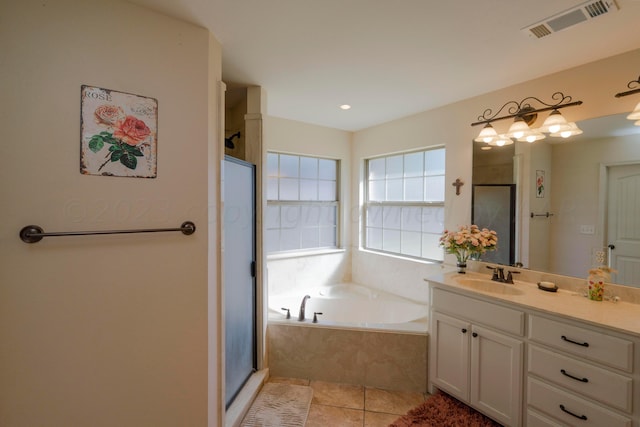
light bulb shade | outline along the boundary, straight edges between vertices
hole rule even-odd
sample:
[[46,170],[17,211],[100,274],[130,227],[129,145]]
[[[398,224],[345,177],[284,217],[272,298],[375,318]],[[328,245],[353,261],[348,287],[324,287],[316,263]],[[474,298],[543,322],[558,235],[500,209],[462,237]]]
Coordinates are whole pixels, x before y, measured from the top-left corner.
[[574,122],[569,122],[571,123],[567,123],[568,127],[568,128],[555,133],[550,134],[551,137],[558,137],[567,138],[571,136],[582,134],[583,132],[582,130],[578,128],[577,124]]
[[568,124],[566,120],[558,110],[554,109],[541,126],[539,130],[546,133],[555,133],[559,132],[568,128]]
[[530,130],[530,129],[526,122],[520,117],[516,117],[513,123],[510,127],[508,131],[505,135],[510,138],[514,138],[519,139],[526,135]]
[[480,132],[477,138],[474,139],[475,142],[480,142],[489,143],[493,140],[498,137],[498,135],[496,131],[490,123],[487,123],[483,129]]
[[627,119],[632,120],[639,120],[640,118],[640,103],[638,103],[635,108],[627,117]]
[[520,138],[516,140],[520,142],[525,142],[532,143],[536,141],[541,140],[546,138],[544,134],[536,130],[531,129],[528,133],[527,133]]
[[495,139],[488,143],[489,144],[487,145],[500,147],[513,144],[515,142],[505,134],[500,134],[502,135],[498,135]]

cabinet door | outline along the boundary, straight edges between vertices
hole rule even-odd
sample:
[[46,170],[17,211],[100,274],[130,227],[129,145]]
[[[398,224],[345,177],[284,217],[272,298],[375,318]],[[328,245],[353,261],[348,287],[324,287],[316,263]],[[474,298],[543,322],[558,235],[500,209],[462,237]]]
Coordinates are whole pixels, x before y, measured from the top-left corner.
[[471,337],[471,362],[470,401],[473,406],[505,425],[514,426],[520,425],[522,398],[523,342],[478,326],[472,326]]
[[464,401],[469,402],[469,336],[472,330],[469,323],[436,312],[432,312],[431,324],[430,343],[429,349],[431,362],[429,375],[433,384],[454,396]]

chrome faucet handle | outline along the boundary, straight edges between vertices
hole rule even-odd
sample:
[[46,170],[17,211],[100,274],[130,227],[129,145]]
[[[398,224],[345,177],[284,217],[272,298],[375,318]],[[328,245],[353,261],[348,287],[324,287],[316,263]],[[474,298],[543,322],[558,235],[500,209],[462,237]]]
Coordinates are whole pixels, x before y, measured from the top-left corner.
[[286,319],[290,319],[291,317],[290,313],[290,309],[288,308],[283,308],[285,307],[281,308],[281,310],[285,311],[286,309]]
[[312,323],[318,323],[318,320],[317,315],[321,315],[324,313],[320,312],[314,312],[314,315]]

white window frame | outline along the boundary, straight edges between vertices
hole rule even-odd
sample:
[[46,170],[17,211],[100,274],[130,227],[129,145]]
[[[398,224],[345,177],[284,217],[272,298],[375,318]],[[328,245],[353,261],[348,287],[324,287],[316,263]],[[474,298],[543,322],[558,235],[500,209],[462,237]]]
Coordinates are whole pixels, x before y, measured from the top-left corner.
[[[335,162],[335,200],[305,200],[301,198],[301,188],[298,184],[298,199],[270,199],[267,190],[267,212],[270,207],[279,207],[281,216],[284,208],[300,208],[300,215],[307,208],[319,208],[321,213],[327,214],[325,218],[331,216],[331,212],[322,208],[332,208],[334,213],[332,225],[322,224],[320,217],[318,225],[308,226],[301,225],[301,228],[309,230],[317,229],[320,234],[323,229],[334,228],[334,242],[330,245],[323,245],[320,240],[322,236],[318,236],[318,246],[302,247],[288,249],[282,249],[282,238],[283,222],[279,216],[279,227],[271,227],[268,220],[265,224],[266,236],[270,235],[269,230],[278,230],[278,249],[267,251],[269,257],[284,255],[290,255],[336,250],[340,248],[341,235],[339,226],[341,217],[340,186],[340,160],[333,158],[269,150],[268,154],[283,156],[292,156],[298,158],[298,176],[292,179],[314,181],[308,178],[302,178],[300,171],[300,158],[323,160]],[[267,170],[267,181],[271,178],[281,178],[280,164],[278,164],[278,176],[269,175]],[[319,177],[314,180],[319,183],[334,180],[326,180]],[[302,246],[302,234],[300,240],[300,246]],[[269,248],[269,242],[264,247]]]
[[[444,145],[440,145],[411,151],[392,153],[365,159],[364,172],[364,187],[363,220],[361,225],[362,235],[362,247],[366,250],[378,253],[409,258],[423,261],[440,262],[444,261],[444,251],[437,247],[437,241],[444,230],[444,184],[445,170],[437,174],[422,176],[442,177],[442,200],[432,201],[392,201],[370,200],[370,162],[374,160],[387,159],[403,155],[403,163],[406,155],[422,153],[433,150],[443,150],[446,159],[446,151]],[[384,223],[389,219],[387,215],[394,207],[396,212],[401,211],[402,217],[394,221],[404,223],[405,213],[416,213],[415,209],[430,208],[441,208],[442,217],[440,227],[433,231],[425,232],[423,224],[421,231],[421,239],[425,238],[422,234],[427,234],[429,239],[433,243],[433,247],[429,244],[433,256],[429,257],[423,256],[424,250],[418,255],[402,251],[402,242],[403,228],[385,227]],[[383,236],[385,231],[399,231],[400,235],[399,250],[387,250],[369,242],[369,230],[382,230]],[[376,226],[369,223],[369,211],[377,208],[379,216],[382,211],[382,226],[379,225],[379,219]],[[403,194],[406,186],[406,177],[402,176]],[[421,210],[420,216],[429,211]]]

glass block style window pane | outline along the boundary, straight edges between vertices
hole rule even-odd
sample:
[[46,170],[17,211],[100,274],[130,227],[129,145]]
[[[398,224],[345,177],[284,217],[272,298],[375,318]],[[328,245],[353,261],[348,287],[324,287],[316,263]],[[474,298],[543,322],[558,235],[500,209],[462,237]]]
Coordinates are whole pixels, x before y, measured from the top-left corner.
[[443,251],[439,246],[439,238],[444,229],[445,155],[444,147],[366,160],[366,187],[364,233],[365,248],[372,250],[397,254],[413,257],[439,261],[443,260]]
[[338,244],[338,231],[337,222],[339,205],[338,200],[338,161],[336,160],[269,152],[267,156],[267,208],[265,220],[265,244],[268,253],[326,248],[336,248]]

